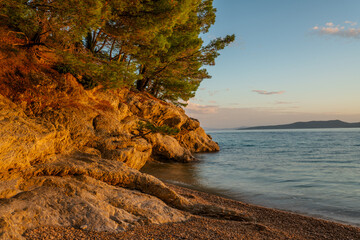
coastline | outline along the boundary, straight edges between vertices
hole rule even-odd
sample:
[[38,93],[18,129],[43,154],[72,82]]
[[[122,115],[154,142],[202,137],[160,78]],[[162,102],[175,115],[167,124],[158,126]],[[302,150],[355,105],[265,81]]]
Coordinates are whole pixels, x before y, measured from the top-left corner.
[[24,236],[28,239],[100,239],[108,240],[117,239],[360,239],[360,228],[298,214],[254,205],[228,199],[208,193],[193,190],[175,185],[166,184],[171,188],[186,198],[194,199],[200,202],[205,202],[215,205],[219,205],[239,210],[247,214],[252,215],[255,221],[249,222],[244,222],[234,221],[218,218],[212,218],[192,215],[189,220],[182,222],[158,225],[154,224],[138,226],[128,231],[116,233],[94,232],[80,229],[60,227],[42,227],[26,231]]

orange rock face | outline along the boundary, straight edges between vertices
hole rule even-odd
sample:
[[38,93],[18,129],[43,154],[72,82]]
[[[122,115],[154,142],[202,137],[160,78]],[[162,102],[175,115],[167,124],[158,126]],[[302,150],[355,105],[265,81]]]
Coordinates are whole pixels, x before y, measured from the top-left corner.
[[[54,81],[48,86],[39,84],[36,88],[27,90],[15,98],[0,91],[0,239],[21,239],[23,232],[27,229],[44,225],[69,226],[99,231],[121,231],[140,224],[173,222],[187,220],[189,213],[216,212],[237,216],[237,212],[191,202],[174,192],[156,178],[137,171],[150,159],[185,162],[194,160],[192,153],[203,151],[217,151],[219,148],[203,130],[197,121],[186,116],[183,109],[141,93],[135,93],[125,89],[106,91],[99,88],[85,91],[72,75],[67,74]],[[167,135],[155,129],[166,126],[174,131],[174,135]],[[145,123],[156,128],[141,129],[139,122]],[[31,98],[36,93],[36,99]]]

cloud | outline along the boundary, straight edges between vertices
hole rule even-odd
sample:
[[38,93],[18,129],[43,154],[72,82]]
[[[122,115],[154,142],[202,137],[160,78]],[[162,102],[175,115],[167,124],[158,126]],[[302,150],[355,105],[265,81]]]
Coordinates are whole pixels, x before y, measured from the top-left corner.
[[325,26],[320,27],[315,25],[312,29],[314,32],[320,35],[337,36],[347,38],[359,38],[360,36],[360,28],[358,28],[354,27],[359,23],[350,21],[346,21],[343,23],[347,24],[345,26],[341,25],[335,25],[334,23],[330,22],[326,23]]
[[193,98],[192,97],[192,101],[195,102],[203,102],[204,100],[203,99]]
[[271,92],[270,92],[262,90],[254,90],[252,91],[262,95],[277,95],[285,93],[285,91],[279,91],[273,92],[275,91]]
[[350,24],[351,26],[355,26],[359,23],[350,21],[345,21],[346,24]]
[[213,96],[219,93],[221,91],[217,90],[213,90],[215,91],[208,91],[209,96]]
[[277,105],[281,105],[294,104],[292,102],[278,101],[274,103]]
[[186,110],[188,113],[195,114],[216,114],[219,108],[218,106],[212,105],[202,105],[190,102],[189,102],[186,108]]
[[[187,107],[185,110],[188,115],[199,120],[203,127],[212,128],[235,128],[237,127],[270,125],[287,124],[300,121],[325,120],[340,119],[349,122],[358,122],[360,118],[360,113],[344,114],[333,112],[316,113],[312,112],[304,112],[297,109],[287,108],[282,110],[277,107],[275,108],[260,108],[224,107],[198,105],[192,106],[189,104],[192,110]],[[191,111],[195,109],[195,111]]]

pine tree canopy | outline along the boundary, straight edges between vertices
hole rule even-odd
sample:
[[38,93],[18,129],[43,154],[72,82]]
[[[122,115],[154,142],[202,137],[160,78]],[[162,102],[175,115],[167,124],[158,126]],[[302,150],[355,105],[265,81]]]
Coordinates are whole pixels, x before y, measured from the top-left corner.
[[157,97],[177,104],[186,102],[193,97],[202,80],[210,77],[204,66],[215,64],[215,60],[221,50],[235,40],[234,35],[217,38],[205,46],[201,37],[215,22],[216,10],[213,6],[213,0],[67,0],[0,0],[0,16],[9,27],[25,36],[28,46],[42,44],[64,52],[63,62],[59,66],[70,65],[59,69],[71,69],[79,75],[84,75],[93,82],[110,87],[128,86],[136,88],[140,91],[146,91]]

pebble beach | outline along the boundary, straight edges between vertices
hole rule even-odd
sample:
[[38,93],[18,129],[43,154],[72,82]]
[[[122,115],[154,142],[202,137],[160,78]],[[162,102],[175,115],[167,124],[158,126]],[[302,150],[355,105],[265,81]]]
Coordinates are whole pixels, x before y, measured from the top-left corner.
[[104,240],[127,239],[235,239],[312,239],[317,240],[324,239],[355,240],[360,239],[360,228],[354,226],[346,225],[288,212],[267,208],[232,200],[227,199],[217,196],[172,185],[168,185],[173,189],[180,194],[184,196],[198,201],[230,208],[237,209],[251,216],[255,221],[247,222],[232,221],[224,219],[211,218],[203,216],[191,216],[189,220],[182,222],[158,225],[152,224],[143,226],[139,226],[126,231],[117,233],[95,232],[84,229],[80,229],[48,226],[27,230],[24,235],[28,239],[93,239]]

